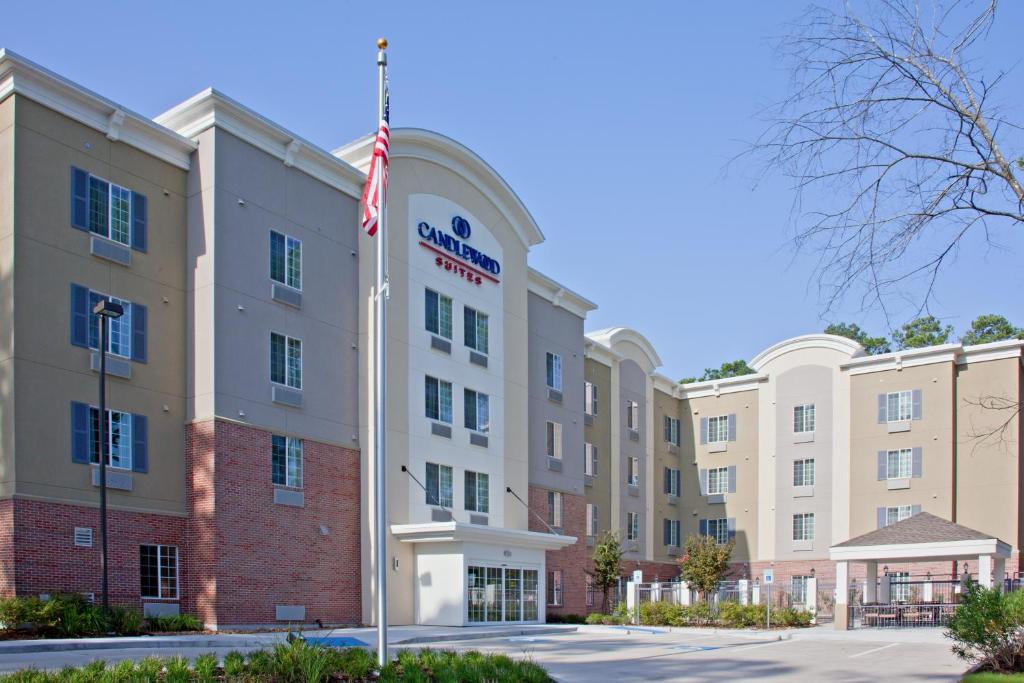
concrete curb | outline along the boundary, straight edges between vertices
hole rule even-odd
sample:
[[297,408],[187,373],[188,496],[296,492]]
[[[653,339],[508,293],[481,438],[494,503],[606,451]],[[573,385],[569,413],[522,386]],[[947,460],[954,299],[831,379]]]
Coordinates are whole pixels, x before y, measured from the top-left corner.
[[487,631],[483,632],[467,629],[467,633],[449,634],[438,636],[425,636],[409,638],[391,643],[389,645],[400,645],[423,644],[435,642],[454,642],[461,641],[539,635],[566,634],[578,632],[580,630],[575,626],[560,626],[562,627],[538,628],[528,628],[508,629],[500,631]]
[[724,636],[730,637],[761,640],[790,640],[798,629],[774,630],[755,630],[693,627],[656,627],[621,625],[589,625],[580,629],[584,633],[589,631],[598,632],[614,631],[619,632],[625,631],[652,634],[670,634],[675,635],[686,634]]

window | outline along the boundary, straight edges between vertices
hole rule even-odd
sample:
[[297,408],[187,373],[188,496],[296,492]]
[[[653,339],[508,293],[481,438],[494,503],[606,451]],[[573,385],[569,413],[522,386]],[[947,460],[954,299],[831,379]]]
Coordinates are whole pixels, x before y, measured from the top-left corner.
[[890,598],[892,602],[908,602],[910,595],[910,584],[909,582],[910,576],[909,572],[889,572],[890,582]]
[[553,570],[547,572],[547,604],[551,606],[562,606],[562,601],[563,588],[562,581],[562,570]]
[[585,456],[584,471],[586,476],[596,476],[597,464],[597,447],[590,443],[585,443]]
[[435,505],[446,508],[452,508],[453,486],[453,472],[452,467],[428,462],[426,466],[426,504]]
[[708,422],[708,443],[716,443],[728,441],[729,436],[728,423],[728,415],[709,417]]
[[271,382],[295,389],[302,389],[302,344],[301,340],[276,333],[270,333],[270,352]]
[[717,544],[722,545],[728,543],[730,535],[727,517],[719,519],[711,519],[707,520],[707,536],[714,538]]
[[546,452],[549,457],[561,460],[562,456],[562,426],[560,423],[548,421],[546,424]]
[[912,475],[912,449],[901,449],[887,451],[887,479],[909,479]]
[[468,429],[484,433],[489,432],[489,399],[488,395],[469,389],[464,389],[464,425]]
[[912,391],[906,391],[894,392],[888,393],[886,398],[887,412],[887,422],[900,422],[912,420]]
[[303,440],[291,437],[272,435],[272,482],[276,485],[298,488],[303,487]]
[[627,429],[634,431],[639,431],[639,407],[637,402],[631,400],[626,402],[626,409]]
[[427,376],[425,380],[425,413],[426,417],[433,420],[450,424],[452,423],[452,383]]
[[721,467],[719,468],[713,468],[708,470],[708,495],[719,495],[729,493],[729,471],[728,467]]
[[631,486],[638,486],[640,478],[639,467],[639,458],[635,457],[630,457],[627,461],[627,483]]
[[676,547],[680,547],[680,524],[679,520],[674,520],[664,519],[664,544],[667,546]]
[[549,388],[559,391],[562,389],[562,360],[560,355],[548,352],[546,355],[546,383]]
[[592,537],[597,535],[598,526],[597,519],[597,506],[588,502],[586,505],[586,531],[587,535]]
[[548,491],[548,524],[553,527],[558,528],[562,527],[562,493],[555,491]]
[[807,592],[809,576],[794,576],[792,580],[792,601],[794,604],[803,605],[807,605]]
[[178,550],[177,546],[155,545],[140,545],[140,576],[141,598],[178,599]]
[[593,576],[589,574],[585,574],[585,602],[587,607],[593,607],[595,603],[595,594]]
[[302,245],[300,240],[271,230],[270,235],[270,276],[273,281],[301,291]]
[[886,525],[891,525],[904,520],[912,516],[912,505],[902,505],[900,506],[891,506],[886,508]]
[[640,517],[639,513],[629,512],[627,515],[627,541],[639,541]]
[[[107,466],[119,469],[132,469],[132,415],[127,412],[107,410],[106,434],[108,445]],[[90,407],[90,463],[99,465],[100,459],[100,416],[99,409],[95,407]]]
[[109,354],[127,358],[132,358],[132,304],[128,301],[89,290],[89,299],[88,321],[89,329],[89,348],[98,350],[100,333],[99,316],[91,312],[102,299],[121,305],[124,311],[123,315],[117,318],[108,318],[107,339],[107,346],[106,350]]
[[489,353],[489,316],[467,306],[464,309],[464,342],[465,346],[485,355]]
[[466,510],[482,513],[489,513],[489,475],[484,473],[480,473],[469,471],[465,471],[465,506]]
[[794,407],[794,432],[798,433],[815,432],[815,404],[806,404]]
[[597,389],[596,385],[590,382],[585,382],[585,390],[584,395],[585,403],[584,410],[585,414],[592,416],[597,415],[598,399]]
[[91,232],[126,245],[130,244],[132,207],[132,191],[94,176],[88,176],[88,228]]
[[680,496],[680,470],[672,468],[665,468],[664,472],[665,476],[665,492],[669,495],[676,496]]
[[680,420],[666,415],[664,418],[664,437],[666,442],[678,446],[680,443]]
[[426,331],[449,340],[452,338],[452,299],[429,289],[425,289],[425,321]]
[[794,461],[793,467],[793,485],[798,487],[803,486],[812,486],[815,482],[815,459],[801,459]]
[[793,541],[809,541],[814,539],[814,513],[799,513],[793,515]]

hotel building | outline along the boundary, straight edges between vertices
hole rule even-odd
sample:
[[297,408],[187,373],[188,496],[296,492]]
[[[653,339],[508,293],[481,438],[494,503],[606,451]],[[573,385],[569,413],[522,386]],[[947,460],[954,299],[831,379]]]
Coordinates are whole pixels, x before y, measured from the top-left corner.
[[[374,244],[358,228],[358,203],[373,140],[368,136],[329,153],[214,89],[205,91],[151,120],[10,52],[0,50],[0,589],[4,596],[99,590],[98,507],[99,419],[108,424],[111,599],[151,614],[194,612],[211,628],[286,622],[371,623],[375,620],[372,386]],[[985,408],[986,399],[1021,400],[1021,341],[966,347],[954,344],[869,357],[851,340],[817,333],[780,342],[752,359],[753,375],[683,386],[658,373],[661,357],[639,331],[625,327],[585,333],[594,303],[529,266],[529,250],[544,240],[540,228],[513,189],[479,156],[452,139],[423,129],[397,128],[392,131],[388,244],[388,584],[391,623],[465,624],[543,621],[548,611],[580,614],[600,606],[589,589],[592,547],[603,531],[617,531],[624,548],[623,573],[641,570],[647,579],[675,577],[682,543],[693,533],[736,542],[731,575],[752,577],[772,565],[778,577],[833,576],[830,546],[923,510],[996,536],[1014,547],[1009,569],[1016,572],[1021,538],[1020,423],[1015,413]],[[113,322],[107,350],[109,411],[101,417],[97,405],[98,327],[90,308],[103,296],[123,304],[126,315]],[[898,571],[952,571],[924,565]]]

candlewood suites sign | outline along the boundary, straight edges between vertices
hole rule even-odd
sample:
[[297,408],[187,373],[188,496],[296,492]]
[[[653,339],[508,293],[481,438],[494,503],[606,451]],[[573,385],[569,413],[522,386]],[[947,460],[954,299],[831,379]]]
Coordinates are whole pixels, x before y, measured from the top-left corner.
[[451,233],[430,225],[425,221],[419,222],[417,226],[421,246],[435,253],[435,265],[454,275],[480,286],[485,279],[496,284],[501,281],[496,277],[500,272],[501,268],[498,261],[477,249],[467,242],[472,232],[469,222],[461,216],[454,216],[451,223]]

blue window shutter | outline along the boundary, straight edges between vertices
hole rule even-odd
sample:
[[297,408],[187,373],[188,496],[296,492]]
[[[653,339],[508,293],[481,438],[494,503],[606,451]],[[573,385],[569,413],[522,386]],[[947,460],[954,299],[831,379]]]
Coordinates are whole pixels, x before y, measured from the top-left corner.
[[736,425],[736,414],[728,414],[728,441],[736,441],[737,426]]
[[887,407],[887,394],[878,394],[878,411],[877,422],[880,424],[888,422]]
[[670,468],[666,467],[664,469],[664,493],[671,493],[671,476],[672,476]]
[[89,188],[89,174],[85,171],[72,166],[71,171],[71,223],[72,227],[88,232]]
[[728,493],[736,493],[737,479],[737,466],[728,466]]
[[882,481],[888,479],[887,456],[887,451],[882,450],[877,452],[877,477],[878,481]]
[[708,434],[708,417],[700,417],[700,444],[707,444]]
[[919,504],[915,505],[911,505],[911,515],[913,516],[919,514],[922,510],[922,506]]
[[675,485],[674,490],[678,496],[681,492],[681,471],[677,469],[674,472],[674,481]]
[[664,518],[663,523],[663,545],[670,545],[670,520]]
[[699,477],[698,479],[700,495],[703,496],[707,495],[708,485],[708,476],[707,469],[699,469]]
[[144,473],[148,472],[148,422],[146,416],[138,414],[132,414],[132,432],[133,436],[132,455],[132,471]]
[[736,518],[730,516],[727,520],[728,534],[729,540],[734,540],[736,533]]
[[147,362],[147,307],[132,302],[131,307],[132,337],[132,349],[131,347],[132,360],[143,363]]
[[922,447],[914,447],[912,450],[912,477],[918,478],[922,477],[923,459]]
[[876,511],[877,515],[877,528],[880,529],[886,527],[887,515],[887,511],[886,507],[878,507]]
[[132,211],[132,226],[131,245],[133,249],[143,252],[147,252],[147,198],[141,194],[133,192],[131,209]]
[[702,536],[708,536],[708,520],[702,518],[699,522],[699,534]]
[[922,417],[922,391],[918,389],[912,390],[912,420],[920,420]]
[[70,344],[87,348],[89,347],[89,320],[90,312],[89,308],[90,298],[89,289],[75,284],[71,284],[71,307],[70,330]]
[[74,463],[88,464],[90,460],[90,408],[87,403],[71,402],[71,456]]

